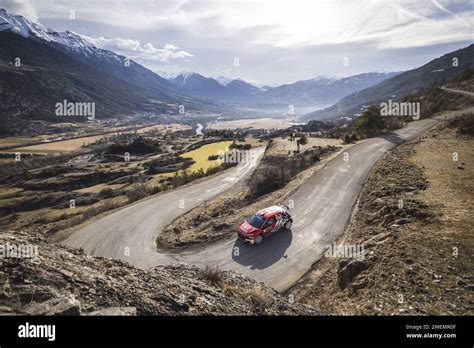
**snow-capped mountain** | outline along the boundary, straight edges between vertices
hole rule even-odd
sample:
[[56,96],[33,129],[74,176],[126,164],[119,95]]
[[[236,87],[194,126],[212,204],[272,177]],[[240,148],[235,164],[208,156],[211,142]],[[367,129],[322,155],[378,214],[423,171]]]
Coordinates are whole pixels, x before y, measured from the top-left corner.
[[69,31],[61,32],[57,32],[47,28],[39,24],[31,22],[22,16],[9,14],[5,9],[0,9],[0,31],[10,31],[18,34],[26,38],[32,36],[35,38],[51,43],[56,43],[77,53],[81,53],[87,56],[88,55],[97,54],[101,51],[81,36],[75,33]]
[[47,41],[51,41],[47,29],[43,26],[39,24],[31,22],[22,16],[17,15],[13,15],[9,13],[4,9],[0,9],[0,31],[9,30],[25,37],[32,35],[42,38]]
[[210,77],[206,77],[197,73],[189,72],[184,72],[170,78],[169,81],[176,86],[178,92],[196,97],[220,102],[237,103],[244,103],[254,96],[264,92],[261,89],[240,79],[236,79],[232,80],[224,78],[220,78],[220,81]]
[[266,107],[273,106],[283,106],[287,109],[289,104],[303,106],[326,105],[334,103],[345,96],[376,84],[398,73],[367,73],[343,78],[332,76],[324,75],[309,79],[273,87],[265,86],[258,86],[240,79],[231,79],[220,77],[215,79],[191,72],[184,72],[167,79],[175,85],[180,93],[220,102],[225,102],[253,106],[258,105]]
[[168,80],[172,79],[181,74],[183,73],[181,72],[171,72],[163,70],[154,70],[154,72],[163,78],[167,80]]
[[320,75],[310,80],[314,82],[319,82],[327,84],[331,84],[340,79],[339,77],[330,75]]
[[215,77],[216,81],[217,81],[223,86],[225,86],[230,83],[233,79],[222,76],[220,76],[216,78]]
[[99,48],[87,40],[83,36],[70,31],[61,32],[57,32],[41,25],[30,21],[22,16],[13,15],[9,13],[4,9],[0,9],[0,31],[10,31],[19,35],[46,43],[58,49],[62,50],[87,64],[94,65],[107,72],[119,78],[124,79],[137,85],[147,88],[164,96],[165,93],[164,88],[172,88],[168,81],[137,63],[123,56],[109,50]]
[[[47,119],[54,119],[54,104],[65,99],[72,101],[95,101],[98,118],[105,115],[129,114],[135,111],[148,111],[168,114],[174,112],[173,105],[179,105],[186,101],[187,111],[201,107],[208,108],[210,104],[178,93],[174,85],[153,72],[137,63],[111,51],[99,48],[82,36],[69,31],[57,32],[20,16],[13,15],[0,8],[0,89],[5,91],[3,105],[0,105],[0,115]],[[12,62],[21,57],[21,66],[14,66]]]
[[298,81],[294,83],[281,85],[273,88],[269,90],[260,96],[260,103],[281,104],[287,104],[307,106],[316,105],[329,105],[350,94],[364,89],[370,87],[398,74],[399,73],[366,73],[342,78],[331,76],[320,76],[307,80]]

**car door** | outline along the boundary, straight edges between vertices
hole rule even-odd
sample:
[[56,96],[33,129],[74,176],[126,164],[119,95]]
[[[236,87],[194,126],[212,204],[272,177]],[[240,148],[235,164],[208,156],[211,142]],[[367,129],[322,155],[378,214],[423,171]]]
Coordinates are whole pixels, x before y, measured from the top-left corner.
[[275,231],[275,228],[277,221],[274,216],[267,219],[267,220],[264,225],[264,235],[269,235]]
[[283,222],[283,214],[278,213],[278,214],[275,215],[276,222],[274,228],[273,227],[273,232],[274,232],[278,231],[281,227]]

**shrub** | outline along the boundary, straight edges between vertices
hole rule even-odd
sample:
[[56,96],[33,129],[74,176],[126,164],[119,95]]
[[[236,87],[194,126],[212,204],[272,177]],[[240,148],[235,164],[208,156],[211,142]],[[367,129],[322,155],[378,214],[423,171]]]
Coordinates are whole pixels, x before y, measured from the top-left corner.
[[376,105],[371,105],[367,110],[363,112],[361,116],[354,120],[352,124],[352,128],[359,138],[369,138],[378,136],[383,134],[387,131],[384,120],[380,114],[380,106]]
[[290,157],[282,156],[265,156],[259,167],[254,172],[248,181],[248,185],[250,192],[248,197],[256,198],[279,189],[284,186],[298,173],[316,163],[320,160],[320,155],[333,151],[337,148],[333,146],[326,146],[328,147],[309,149],[302,153]]
[[149,195],[146,185],[142,183],[136,184],[133,188],[128,191],[127,192],[127,197],[130,203],[141,199]]
[[84,221],[104,212],[111,210],[117,207],[116,205],[112,204],[112,202],[108,201],[101,205],[87,209],[82,215],[81,220]]
[[301,136],[299,141],[301,145],[306,145],[308,143],[308,139],[306,134],[304,132]]
[[237,144],[234,142],[229,146],[231,150],[232,149],[245,150],[249,150],[251,149],[251,145],[249,144]]
[[357,136],[354,132],[350,131],[352,132],[345,133],[342,139],[346,144],[352,143],[352,142],[357,140]]
[[109,188],[105,188],[99,192],[99,196],[102,198],[108,198],[113,197],[114,193],[113,189]]
[[206,265],[204,269],[202,269],[201,273],[204,279],[205,279],[216,285],[217,285],[221,284],[222,280],[222,272],[218,267],[217,265]]
[[459,83],[460,82],[466,81],[466,80],[474,78],[474,69],[470,68],[468,68],[459,73],[453,78],[452,77],[451,82]]
[[153,141],[153,140],[141,137],[138,137],[130,142],[124,143],[116,143],[109,146],[106,152],[110,154],[122,155],[127,152],[131,154],[140,154],[138,155],[152,153],[161,152],[161,148],[158,142]]
[[450,126],[456,128],[458,133],[463,135],[467,135],[474,136],[474,114],[471,114],[467,115],[463,115],[451,121]]

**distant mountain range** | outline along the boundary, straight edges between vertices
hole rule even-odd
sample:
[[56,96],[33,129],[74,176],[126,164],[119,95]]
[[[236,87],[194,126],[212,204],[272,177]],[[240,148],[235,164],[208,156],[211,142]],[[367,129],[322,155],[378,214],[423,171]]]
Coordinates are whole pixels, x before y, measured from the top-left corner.
[[291,84],[287,84],[272,88],[263,93],[258,100],[259,104],[266,104],[264,103],[276,104],[280,103],[307,106],[318,104],[333,104],[343,97],[353,93],[375,85],[383,81],[399,74],[401,72],[371,72],[342,78],[326,77],[317,77],[312,79],[300,81]]
[[374,86],[346,96],[334,105],[325,109],[316,111],[306,115],[303,119],[308,120],[315,119],[319,120],[326,119],[332,119],[340,117],[353,117],[359,113],[366,105],[383,102],[389,99],[395,100],[401,98],[433,83],[442,81],[450,78],[467,68],[474,68],[474,43],[465,48],[460,49],[433,60],[426,64],[418,68],[407,71],[384,81]]
[[181,93],[196,97],[220,102],[241,103],[248,103],[249,99],[263,91],[259,88],[239,79],[230,80],[222,77],[218,80],[213,78],[203,76],[197,73],[183,73],[176,76],[169,78],[169,81],[176,86],[177,91]]
[[95,102],[99,117],[129,113],[133,111],[148,111],[162,113],[178,113],[179,104],[207,106],[202,101],[179,94],[170,82],[132,60],[108,50],[98,48],[79,35],[71,32],[56,32],[19,16],[12,15],[0,8],[0,86],[2,91],[1,116],[37,119],[54,119],[54,105],[65,100],[73,102]]
[[238,79],[227,79],[223,77],[216,78],[206,77],[197,73],[188,72],[174,75],[165,75],[170,82],[176,86],[178,92],[200,98],[220,102],[259,107],[281,106],[287,109],[289,105],[308,106],[332,104],[348,94],[370,87],[399,74],[399,72],[379,72],[367,73],[343,78],[327,77],[323,76],[274,87],[266,86],[259,87],[251,83]]

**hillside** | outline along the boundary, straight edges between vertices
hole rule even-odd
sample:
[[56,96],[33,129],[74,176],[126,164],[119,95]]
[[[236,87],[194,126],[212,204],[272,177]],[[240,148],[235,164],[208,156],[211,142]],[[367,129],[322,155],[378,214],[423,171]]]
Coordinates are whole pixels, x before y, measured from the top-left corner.
[[319,313],[311,307],[289,302],[286,298],[262,284],[233,272],[222,272],[212,267],[203,269],[185,266],[162,266],[149,270],[138,269],[123,261],[94,257],[52,243],[39,236],[25,232],[0,234],[0,244],[5,245],[11,243],[19,245],[29,245],[32,249],[37,248],[39,252],[36,259],[7,258],[3,262],[0,272],[0,314],[43,315],[247,315],[314,315]]
[[[0,8],[0,88],[2,99],[0,106],[0,117],[16,124],[21,124],[21,120],[37,119],[52,121],[65,121],[65,118],[58,119],[55,114],[55,104],[64,100],[71,102],[94,102],[97,118],[101,118],[139,112],[152,112],[158,114],[178,114],[179,105],[186,105],[186,110],[217,110],[215,104],[204,102],[200,100],[179,94],[171,83],[132,60],[108,50],[98,48],[81,36],[71,32],[57,32],[30,21],[21,16],[15,16]],[[74,117],[75,121],[85,121],[80,117]]]
[[[465,48],[452,52],[433,60],[419,68],[407,71],[399,75],[386,80],[376,85],[345,97],[334,105],[328,108],[310,113],[303,117],[307,120],[316,119],[320,120],[325,119],[331,119],[341,117],[351,117],[360,112],[361,108],[367,105],[386,101],[389,99],[395,100],[401,98],[433,83],[442,81],[450,78],[454,76],[464,69],[474,67],[474,44]],[[453,64],[453,58],[457,58],[459,66],[454,68]]]
[[[99,117],[109,116],[117,112],[131,110],[144,110],[151,109],[152,105],[147,99],[147,95],[133,87],[128,83],[108,74],[100,72],[91,68],[85,64],[59,50],[53,48],[43,42],[31,40],[9,32],[0,32],[0,85],[2,92],[2,101],[0,111],[0,116],[5,117],[17,116],[29,119],[54,119],[54,105],[58,102],[63,100],[87,102],[92,101],[96,103],[96,112]],[[12,63],[16,57],[21,57],[21,66],[15,67]]]

